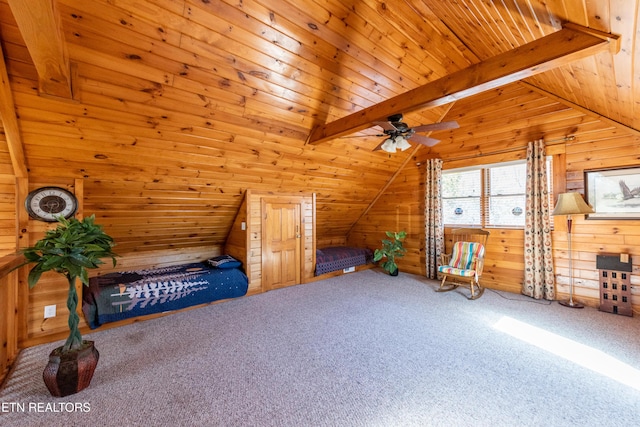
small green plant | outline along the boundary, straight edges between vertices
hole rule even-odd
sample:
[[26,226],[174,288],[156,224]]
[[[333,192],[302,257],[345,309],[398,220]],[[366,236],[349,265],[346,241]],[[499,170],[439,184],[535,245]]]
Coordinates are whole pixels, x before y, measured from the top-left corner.
[[63,352],[81,348],[83,341],[78,327],[79,317],[76,311],[78,301],[78,297],[75,286],[78,277],[84,285],[89,286],[88,269],[96,268],[103,263],[102,258],[112,258],[114,268],[116,264],[116,255],[112,250],[114,243],[112,238],[103,231],[101,226],[94,224],[95,216],[91,215],[81,221],[75,218],[67,219],[60,217],[56,218],[59,223],[57,228],[47,231],[44,237],[33,246],[21,250],[26,260],[21,266],[35,262],[28,275],[28,282],[30,289],[35,286],[44,272],[53,271],[62,274],[67,278],[69,285],[67,304],[69,311],[68,325],[71,333],[62,349]]
[[406,250],[403,246],[402,240],[407,236],[405,231],[394,232],[390,231],[386,231],[386,236],[390,239],[382,239],[382,248],[376,249],[374,253],[374,261],[379,261],[383,258],[387,259],[381,263],[381,267],[389,273],[393,275],[397,271],[398,267],[396,263],[396,257],[401,257],[405,255]]

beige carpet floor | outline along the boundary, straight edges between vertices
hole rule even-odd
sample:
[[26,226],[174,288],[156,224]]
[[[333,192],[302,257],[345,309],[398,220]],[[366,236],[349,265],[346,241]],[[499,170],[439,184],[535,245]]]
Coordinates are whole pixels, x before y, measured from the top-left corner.
[[84,339],[93,339],[102,356],[90,388],[62,399],[50,397],[40,377],[49,353],[60,342],[24,349],[0,393],[0,426],[51,426],[74,425],[119,426],[586,426],[638,425],[640,412],[640,320],[587,308],[576,310],[518,295],[489,291],[477,301],[468,301],[461,291],[435,293],[436,283],[405,273],[394,279],[379,270],[368,270],[318,282],[278,290],[87,335]]

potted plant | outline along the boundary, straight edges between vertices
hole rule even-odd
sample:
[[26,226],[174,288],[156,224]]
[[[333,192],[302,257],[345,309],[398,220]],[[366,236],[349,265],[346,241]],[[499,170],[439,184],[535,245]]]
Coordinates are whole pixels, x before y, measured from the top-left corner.
[[84,341],[79,330],[79,317],[76,310],[78,302],[78,297],[75,284],[78,277],[85,286],[89,284],[88,270],[103,264],[102,258],[112,258],[114,267],[116,263],[116,255],[112,250],[114,243],[112,238],[103,231],[100,225],[94,224],[95,215],[80,220],[74,218],[66,219],[61,216],[56,218],[59,223],[57,227],[46,232],[44,237],[33,246],[21,250],[26,260],[20,266],[35,263],[28,274],[28,283],[30,288],[34,287],[44,272],[53,271],[65,276],[69,284],[67,303],[69,314],[68,323],[70,332],[65,344],[55,349],[50,353],[49,362],[43,374],[45,384],[53,396],[61,397],[76,393],[89,385],[99,358],[99,354],[92,341]]
[[392,276],[398,276],[398,267],[395,261],[396,257],[401,257],[405,255],[406,250],[403,246],[402,240],[407,236],[405,231],[394,232],[390,231],[386,231],[386,236],[390,239],[382,239],[382,248],[376,249],[374,253],[374,261],[379,261],[383,258],[387,259],[381,263],[381,267],[385,270]]

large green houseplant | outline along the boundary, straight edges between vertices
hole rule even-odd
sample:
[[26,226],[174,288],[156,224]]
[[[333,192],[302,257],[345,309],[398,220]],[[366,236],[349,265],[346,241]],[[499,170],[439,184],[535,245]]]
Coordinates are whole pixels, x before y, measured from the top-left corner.
[[[77,313],[78,296],[75,285],[78,278],[87,287],[89,283],[88,269],[96,268],[103,263],[102,258],[111,258],[115,267],[117,255],[112,251],[114,240],[103,231],[102,227],[94,223],[95,215],[80,220],[74,218],[66,219],[62,217],[57,217],[58,224],[56,228],[47,231],[44,237],[33,246],[21,250],[26,260],[22,265],[35,263],[28,275],[28,282],[30,289],[35,286],[44,272],[52,271],[64,275],[69,284],[67,300],[69,336],[64,345],[53,350],[50,355],[49,362],[44,373],[44,380],[51,394],[60,397],[75,393],[88,386],[93,374],[99,355],[92,341],[84,341],[79,330],[79,317]],[[82,372],[84,365],[93,365],[89,372]]]
[[382,248],[375,249],[374,256],[374,261],[379,261],[385,258],[385,259],[381,264],[382,268],[387,271],[390,275],[395,276],[398,274],[398,267],[396,261],[396,257],[401,257],[405,255],[406,250],[403,246],[402,240],[407,236],[405,231],[394,232],[392,231],[386,231],[386,235],[389,239],[382,239]]

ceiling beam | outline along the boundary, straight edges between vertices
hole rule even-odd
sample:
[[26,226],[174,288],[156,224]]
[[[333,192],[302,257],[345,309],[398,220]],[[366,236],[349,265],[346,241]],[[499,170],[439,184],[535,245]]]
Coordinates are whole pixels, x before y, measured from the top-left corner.
[[37,71],[39,80],[39,90],[41,95],[68,99],[72,99],[71,69],[68,55],[54,0],[7,0]]
[[27,178],[27,170],[25,157],[14,103],[7,70],[1,45],[0,46],[0,119],[2,123],[12,165],[15,177]]
[[615,55],[620,49],[620,41],[618,36],[568,23],[561,30],[503,53],[372,106],[332,122],[314,127],[307,140],[307,144],[318,144],[368,128],[376,121],[385,121],[389,116],[399,113],[408,113],[418,110],[439,106],[517,81],[570,63],[596,54],[608,51]]

